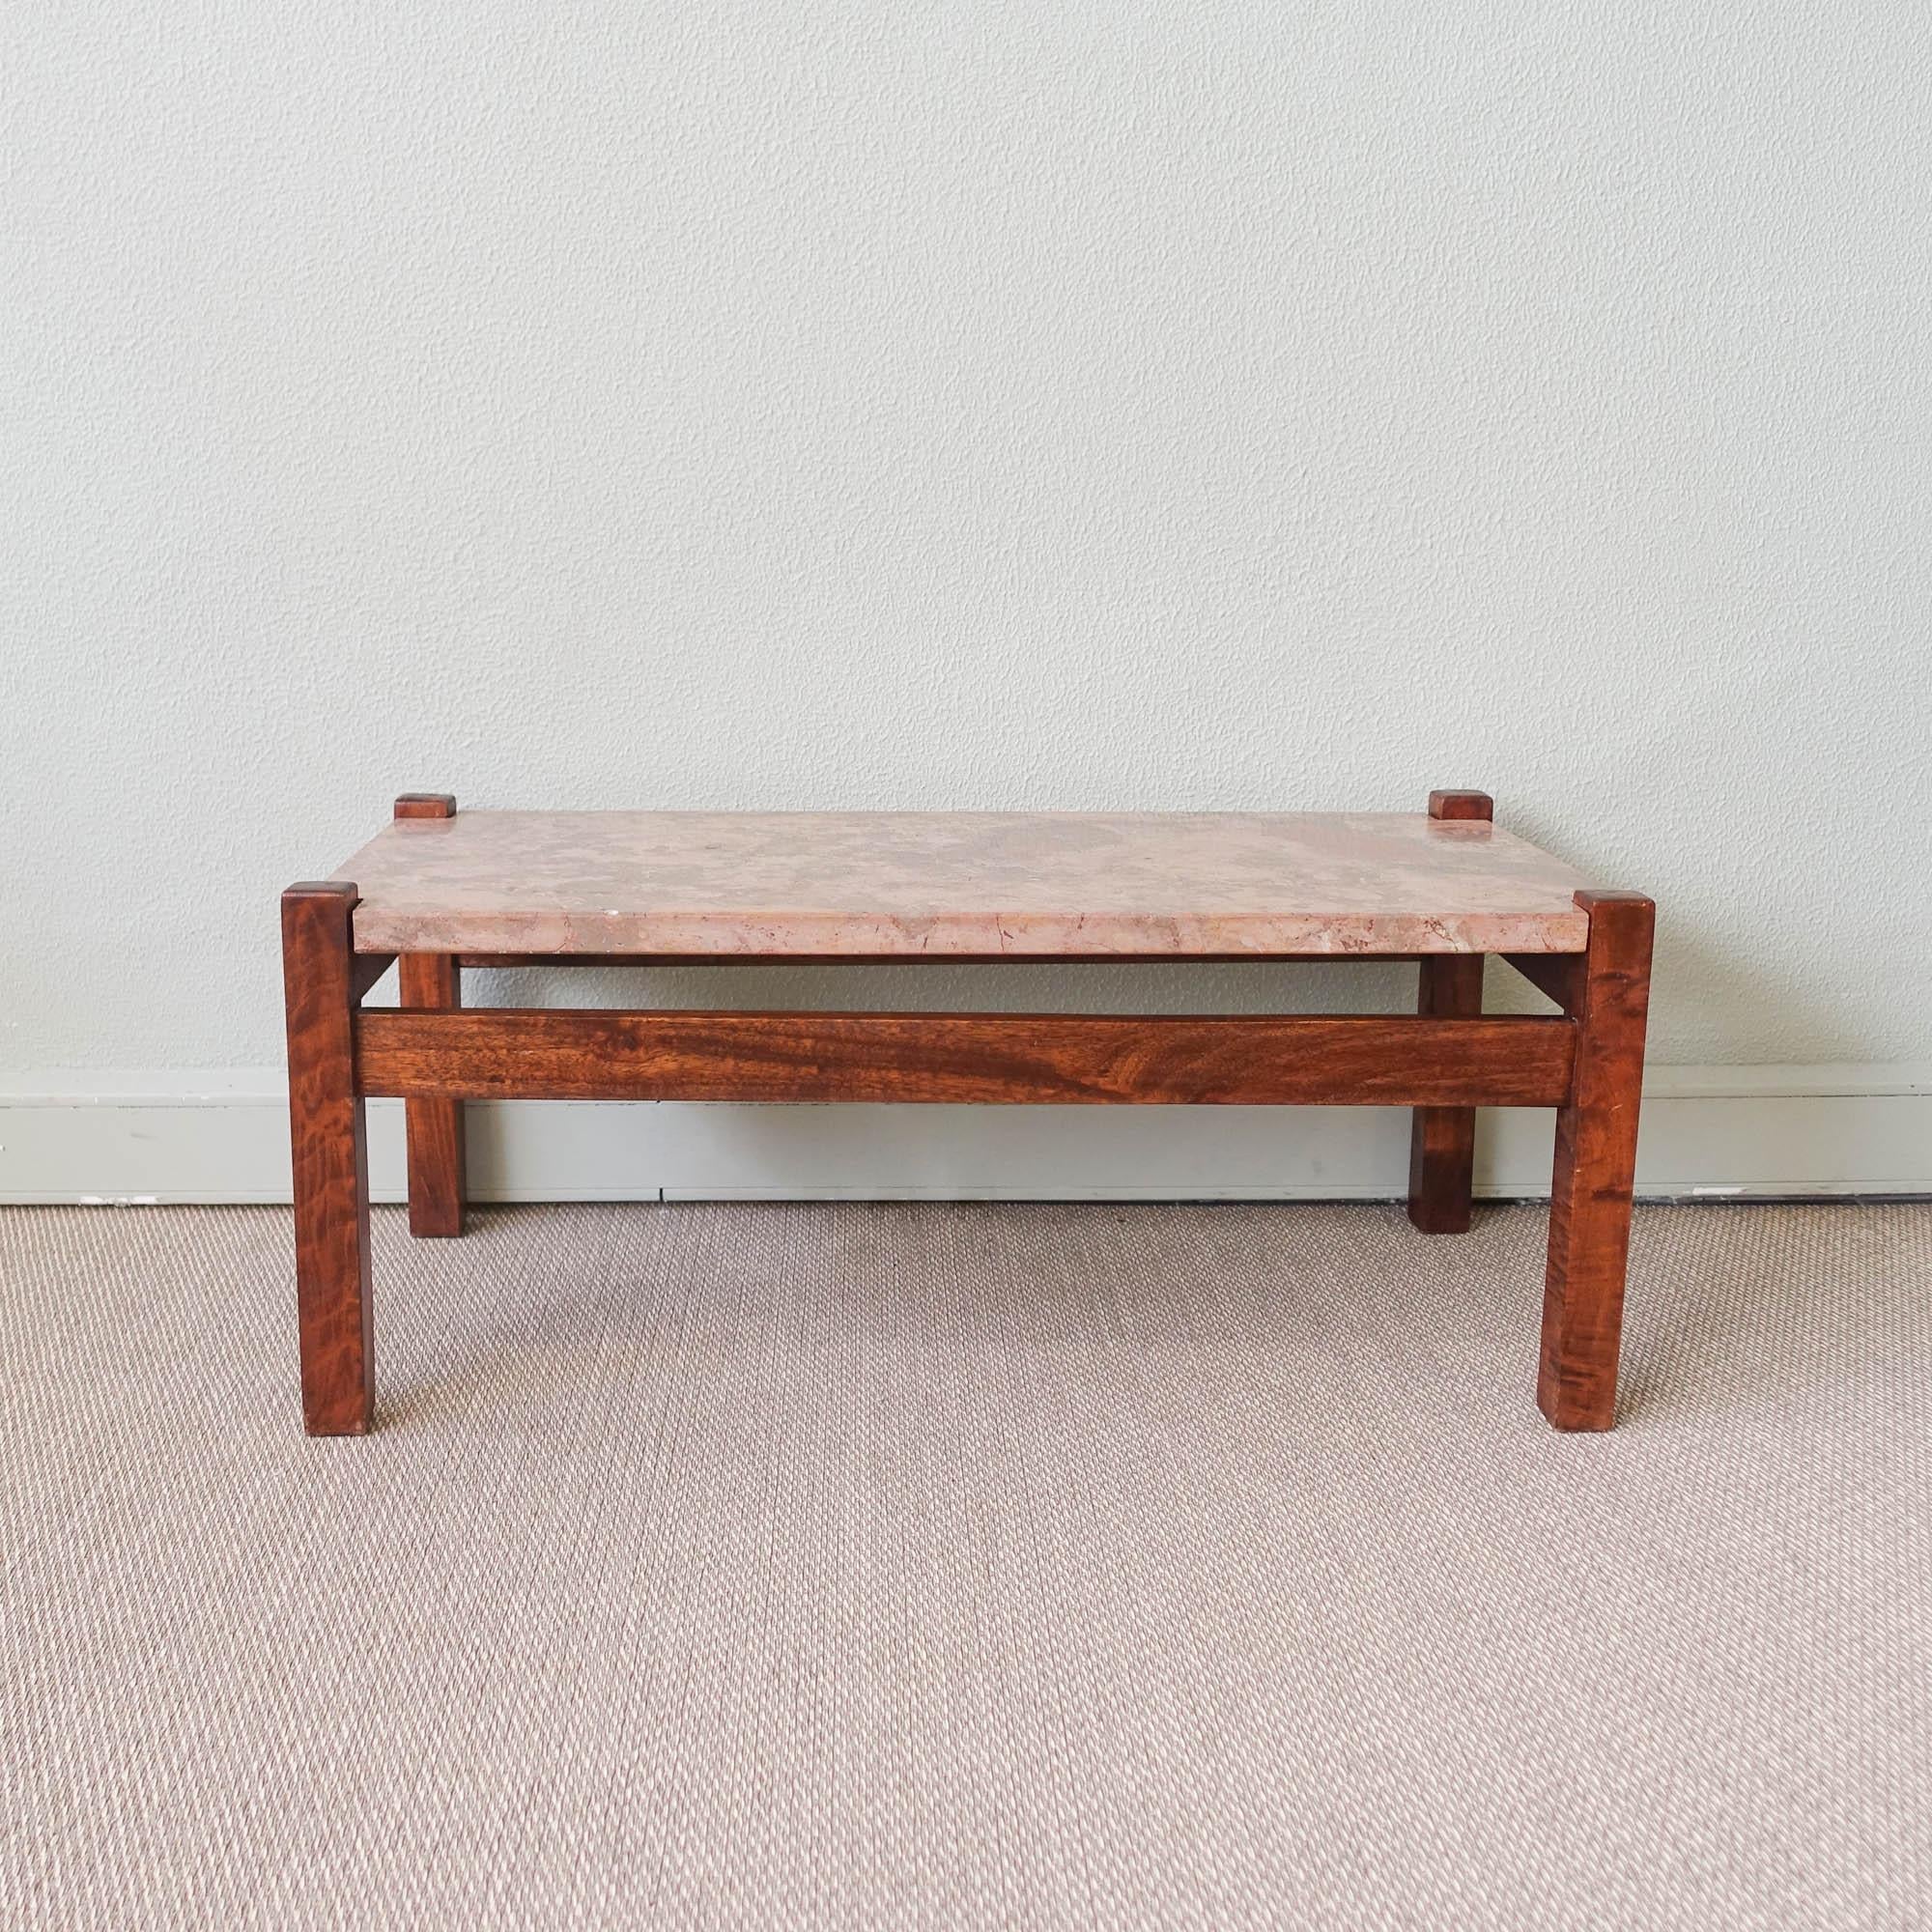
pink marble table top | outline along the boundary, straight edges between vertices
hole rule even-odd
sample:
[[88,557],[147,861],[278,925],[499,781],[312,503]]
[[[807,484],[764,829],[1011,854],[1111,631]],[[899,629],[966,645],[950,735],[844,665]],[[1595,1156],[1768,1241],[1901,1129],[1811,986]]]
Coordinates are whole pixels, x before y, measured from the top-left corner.
[[1571,895],[1591,882],[1559,861],[1489,823],[1435,821],[1420,813],[875,813],[547,812],[459,810],[453,818],[399,820],[387,827],[334,874],[358,886],[354,930],[357,951],[750,956],[1086,956],[1293,955],[1582,951],[1588,923]]

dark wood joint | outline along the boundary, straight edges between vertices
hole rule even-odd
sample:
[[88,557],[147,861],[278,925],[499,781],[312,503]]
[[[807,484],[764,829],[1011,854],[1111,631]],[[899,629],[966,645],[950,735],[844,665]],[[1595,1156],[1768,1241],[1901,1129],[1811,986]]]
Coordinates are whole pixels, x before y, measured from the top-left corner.
[[395,962],[395,955],[384,953],[358,953],[354,955],[352,985],[354,1003],[359,1006],[368,993],[379,983]]

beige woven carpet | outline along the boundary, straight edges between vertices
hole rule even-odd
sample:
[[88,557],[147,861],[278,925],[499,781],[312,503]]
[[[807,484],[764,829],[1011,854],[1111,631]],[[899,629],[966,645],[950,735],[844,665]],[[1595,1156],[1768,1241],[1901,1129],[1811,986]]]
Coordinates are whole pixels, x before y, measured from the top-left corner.
[[5,1580],[0,1619],[0,1918],[6,1927],[1900,1926],[1932,1917],[1932,1207],[1643,1210],[1619,1432],[1559,1438],[1528,1401],[1543,1214],[1492,1210],[1464,1239],[1425,1239],[1385,1208],[644,1207],[496,1210],[463,1242],[412,1244],[397,1210],[377,1217],[382,1430],[364,1442],[308,1443],[296,1423],[287,1214],[268,1209],[14,1210],[1,1217]]

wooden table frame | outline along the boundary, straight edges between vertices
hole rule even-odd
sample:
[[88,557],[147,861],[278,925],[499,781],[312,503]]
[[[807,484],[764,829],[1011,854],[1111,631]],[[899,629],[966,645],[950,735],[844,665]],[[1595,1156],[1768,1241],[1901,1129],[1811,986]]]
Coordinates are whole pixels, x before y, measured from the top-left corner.
[[[399,1009],[363,1009],[361,1001],[396,957],[354,951],[355,885],[334,880],[292,885],[282,897],[301,1388],[310,1435],[362,1435],[372,1427],[374,1387],[364,1099],[400,1096],[406,1103],[411,1233],[423,1237],[461,1235],[466,1204],[463,1101],[477,1098],[1063,1103],[1396,1105],[1413,1109],[1407,1212],[1426,1233],[1462,1233],[1470,1224],[1474,1111],[1479,1105],[1555,1108],[1556,1135],[1537,1403],[1558,1430],[1607,1430],[1614,1412],[1654,922],[1653,901],[1634,893],[1577,891],[1589,932],[1584,952],[1501,955],[1562,1009],[1559,1017],[1483,1015],[1484,954],[1421,954],[1418,1011],[1412,1015],[1160,1016],[462,1009],[464,965],[668,964],[664,955],[402,954]],[[1433,818],[1491,819],[1492,801],[1482,792],[1437,791],[1429,800]],[[453,797],[412,793],[396,801],[397,817],[450,817]]]

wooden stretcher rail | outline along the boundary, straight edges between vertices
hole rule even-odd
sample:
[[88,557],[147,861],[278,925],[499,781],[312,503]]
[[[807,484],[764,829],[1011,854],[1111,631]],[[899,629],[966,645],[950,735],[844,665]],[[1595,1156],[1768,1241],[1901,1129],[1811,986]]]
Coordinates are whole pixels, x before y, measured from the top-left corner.
[[367,1096],[781,1101],[1561,1106],[1570,1095],[1577,1030],[1569,1019],[1518,1017],[1442,1019],[1413,1016],[1170,1016],[501,1009],[440,1012],[371,1010],[355,1015],[355,1090]]

